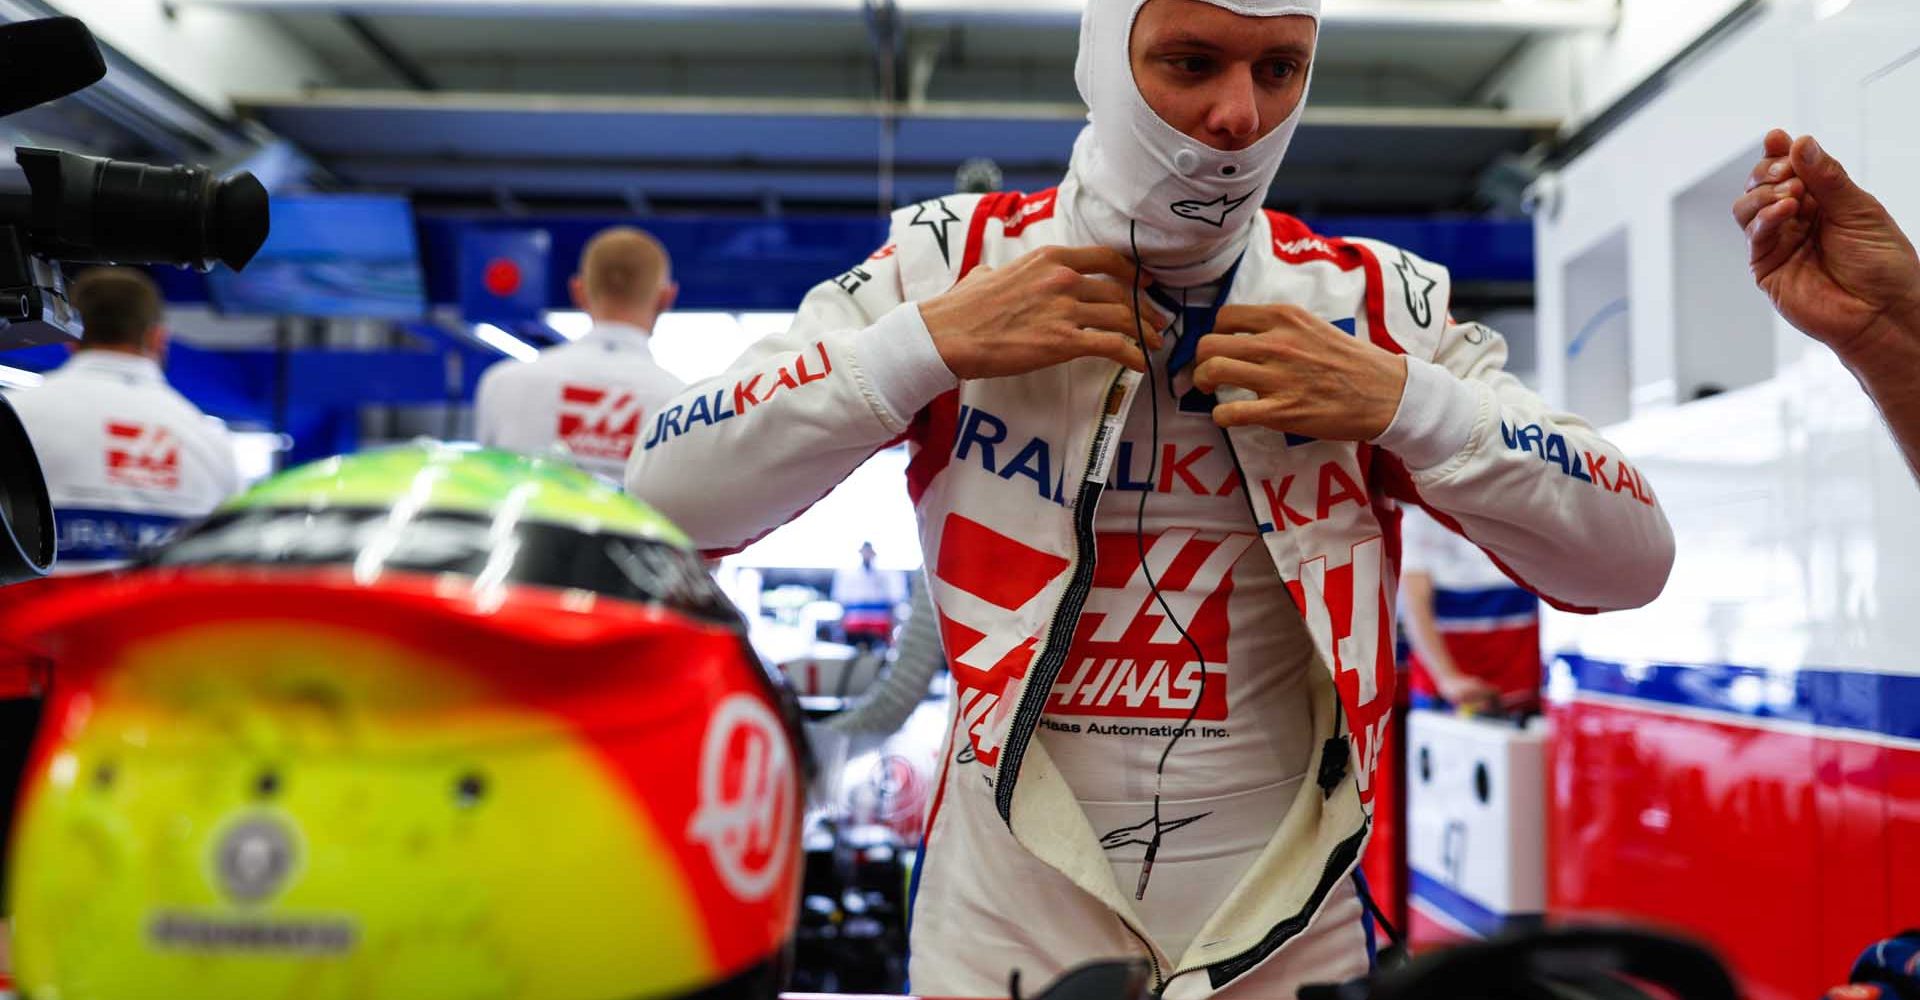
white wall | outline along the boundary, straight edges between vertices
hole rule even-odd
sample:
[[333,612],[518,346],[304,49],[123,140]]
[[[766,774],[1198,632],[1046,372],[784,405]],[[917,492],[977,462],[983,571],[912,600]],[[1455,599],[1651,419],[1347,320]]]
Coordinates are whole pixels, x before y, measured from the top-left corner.
[[[1678,560],[1666,595],[1645,610],[1592,618],[1552,615],[1547,628],[1548,651],[1574,649],[1617,659],[1915,670],[1911,649],[1920,639],[1920,546],[1920,493],[1866,396],[1831,354],[1756,306],[1730,205],[1743,189],[1740,166],[1771,126],[1813,133],[1886,201],[1909,232],[1920,234],[1920,138],[1911,125],[1920,100],[1920,4],[1910,0],[1855,0],[1834,16],[1819,16],[1835,0],[1778,0],[1752,24],[1701,57],[1667,90],[1562,172],[1558,210],[1536,219],[1542,382],[1550,400],[1571,401],[1568,308],[1605,290],[1581,282],[1577,263],[1611,238],[1626,242],[1631,420],[1608,431],[1652,483],[1677,530]],[[1681,404],[1690,368],[1712,367],[1738,351],[1728,369],[1752,375],[1769,361],[1776,375],[1717,399]],[[1735,304],[1716,310],[1714,296]]]
[[1724,390],[1756,384],[1775,375],[1774,310],[1751,276],[1744,233],[1729,222],[1728,192],[1743,190],[1754,164],[1762,157],[1762,143],[1756,141],[1732,154],[1719,168],[1680,193],[1671,205],[1673,222],[1675,382],[1678,401],[1691,400],[1708,385]]
[[[1628,297],[1631,301],[1630,392],[1635,413],[1669,405],[1678,397],[1674,204],[1742,152],[1756,147],[1768,127],[1794,124],[1798,75],[1796,37],[1806,17],[1782,5],[1702,59],[1684,81],[1620,127],[1560,174],[1557,204],[1535,222],[1539,271],[1541,371],[1547,390],[1567,399],[1567,345],[1578,329],[1568,329],[1570,292],[1568,267],[1595,246],[1625,231]],[[1725,193],[1730,228],[1730,207],[1739,189]]]
[[1630,293],[1631,257],[1626,232],[1615,230],[1560,266],[1556,285],[1565,289],[1559,300],[1557,329],[1563,334],[1553,342],[1553,370],[1556,374],[1553,389],[1569,408],[1602,425],[1621,420],[1629,416],[1633,373],[1631,333],[1633,305]]
[[1742,0],[1621,0],[1619,27],[1606,35],[1584,34],[1545,37],[1529,46],[1510,68],[1489,84],[1484,96],[1519,110],[1563,115],[1567,120],[1566,130],[1573,131],[1628,92],[1739,4]]
[[[186,4],[167,5],[149,0],[51,0],[62,12],[82,19],[101,41],[114,47],[160,78],[218,114],[231,113],[233,95],[284,95],[333,81],[334,75],[319,59],[265,15]],[[171,18],[165,13],[170,6],[175,12]]]

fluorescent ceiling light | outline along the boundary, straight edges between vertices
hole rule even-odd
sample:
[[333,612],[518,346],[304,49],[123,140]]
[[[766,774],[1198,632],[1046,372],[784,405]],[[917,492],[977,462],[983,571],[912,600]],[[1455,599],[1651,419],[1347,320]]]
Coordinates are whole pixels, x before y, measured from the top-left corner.
[[[745,14],[766,10],[859,12],[861,0],[376,0],[349,5],[339,0],[185,0],[203,6],[286,13],[308,11],[332,13],[344,6],[367,7],[380,14],[540,17],[648,15],[675,8]],[[1617,25],[1618,13],[1615,0],[1560,0],[1516,3],[1499,0],[1326,0],[1323,22],[1333,24],[1395,28],[1468,28],[1550,32],[1559,31],[1607,30]],[[996,15],[1078,17],[1086,0],[896,0],[906,14]]]
[[538,350],[532,345],[514,336],[498,326],[488,323],[481,323],[474,326],[474,335],[483,342],[505,354],[523,362],[532,362],[538,357]]
[[293,443],[290,436],[276,432],[244,431],[230,431],[229,437],[242,483],[250,485],[270,476],[275,470],[277,456],[291,449]]
[[41,374],[5,366],[0,366],[0,386],[15,388],[35,388],[41,386],[44,380]]
[[542,321],[559,336],[568,341],[577,340],[591,331],[593,324],[591,319],[585,312],[574,310],[552,310],[542,313]]
[[1850,7],[1854,0],[1817,0],[1814,10],[1816,19],[1824,20],[1838,15]]

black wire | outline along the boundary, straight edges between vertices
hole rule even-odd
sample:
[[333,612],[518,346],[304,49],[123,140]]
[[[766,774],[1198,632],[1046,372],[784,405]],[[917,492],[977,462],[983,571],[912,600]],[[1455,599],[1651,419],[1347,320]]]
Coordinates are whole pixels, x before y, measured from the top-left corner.
[[1388,937],[1390,945],[1405,947],[1406,939],[1397,927],[1390,921],[1372,896],[1370,885],[1363,879],[1357,882],[1360,898],[1365,908],[1382,928]]
[[[1151,352],[1144,339],[1144,321],[1140,305],[1141,265],[1135,234],[1135,224],[1130,220],[1129,239],[1135,267],[1132,295],[1136,337],[1146,365],[1146,382],[1150,399],[1151,430],[1150,459],[1147,480],[1141,493],[1136,514],[1136,546],[1142,569],[1153,595],[1166,617],[1193,651],[1201,667],[1199,689],[1186,719],[1170,738],[1157,763],[1153,811],[1154,830],[1136,889],[1136,899],[1143,899],[1161,839],[1161,804],[1166,765],[1174,749],[1196,720],[1206,694],[1208,666],[1204,652],[1169,605],[1150,567],[1144,537],[1144,517],[1147,503],[1157,477],[1157,464],[1160,453],[1160,429],[1158,415],[1158,385]],[[1182,337],[1189,335],[1186,323],[1186,290],[1182,288],[1179,330]]]

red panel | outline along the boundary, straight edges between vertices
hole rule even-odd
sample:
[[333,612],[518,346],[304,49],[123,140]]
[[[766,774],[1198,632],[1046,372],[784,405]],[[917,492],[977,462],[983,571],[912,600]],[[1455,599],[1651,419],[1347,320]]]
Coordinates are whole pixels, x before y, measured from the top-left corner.
[[1821,878],[1819,962],[1830,986],[1844,981],[1850,965],[1865,947],[1898,929],[1892,922],[1889,882],[1892,875],[1888,851],[1886,790],[1889,750],[1864,743],[1818,740],[1815,748],[1821,849],[1815,863]]
[[1460,932],[1450,925],[1430,917],[1416,904],[1409,907],[1407,931],[1411,948],[1414,954],[1420,954],[1434,949],[1473,942],[1475,938]]
[[1396,685],[1396,704],[1393,717],[1380,751],[1381,757],[1375,777],[1374,828],[1361,866],[1376,903],[1399,930],[1411,936],[1408,908],[1409,884],[1407,872],[1405,791],[1406,785],[1405,737],[1408,695],[1404,684]]
[[1793,1000],[1818,995],[1836,979],[1820,950],[1819,819],[1814,802],[1814,738],[1590,704],[1555,707],[1555,739],[1551,748],[1549,910],[1556,918],[1621,916],[1683,930],[1714,945],[1729,959],[1753,1000]]
[[1888,751],[1884,760],[1884,774],[1886,831],[1885,844],[1889,856],[1900,861],[1888,866],[1887,888],[1889,903],[1888,931],[1920,926],[1920,865],[1913,862],[1914,845],[1920,845],[1920,750],[1904,749]]

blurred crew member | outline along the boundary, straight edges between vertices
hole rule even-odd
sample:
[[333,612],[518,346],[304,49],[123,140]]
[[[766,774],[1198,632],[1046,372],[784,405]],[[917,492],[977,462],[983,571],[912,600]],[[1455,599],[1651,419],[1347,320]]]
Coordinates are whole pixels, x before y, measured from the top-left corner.
[[1403,568],[1400,611],[1414,649],[1411,665],[1411,691],[1415,704],[1437,700],[1473,708],[1524,707],[1537,701],[1541,678],[1538,598],[1512,582],[1483,551],[1415,508],[1404,513],[1402,522]]
[[870,542],[864,542],[859,550],[860,566],[836,569],[832,583],[831,599],[843,607],[842,628],[848,643],[866,649],[887,647],[891,644],[895,607],[906,599],[900,574],[877,569],[874,565],[876,551]]
[[1764,139],[1764,157],[1750,175],[1747,192],[1734,203],[1734,216],[1748,236],[1752,274],[1785,319],[1834,351],[1875,401],[1916,476],[1920,476],[1920,256],[1880,201],[1852,181],[1844,167],[1809,135],[1797,139],[1776,129]]
[[529,454],[547,454],[561,446],[580,467],[619,480],[640,429],[650,420],[659,404],[684,389],[684,384],[655,363],[649,347],[651,332],[660,315],[671,308],[677,292],[666,251],[654,237],[633,227],[615,227],[599,233],[587,244],[569,288],[574,303],[592,319],[592,331],[574,342],[546,349],[530,364],[502,360],[482,377],[476,395],[476,437],[482,444]]
[[1585,421],[1553,410],[1504,370],[1505,341],[1483,326],[1452,321],[1447,270],[1383,243],[1328,237],[1261,207],[1303,113],[1319,36],[1319,0],[1088,0],[1075,76],[1091,114],[1057,190],[945,196],[895,212],[887,245],[808,294],[790,331],[755,343],[728,372],[670,401],[634,452],[627,483],[707,549],[736,549],[798,514],[877,451],[904,439],[932,596],[955,684],[949,744],[915,878],[910,979],[921,996],[1005,996],[1010,969],[1038,982],[1088,959],[1150,959],[1155,996],[1290,998],[1300,984],[1358,977],[1372,952],[1354,867],[1373,827],[1377,769],[1395,695],[1392,594],[1400,501],[1437,508],[1534,586],[1569,606],[1619,609],[1653,600],[1672,565],[1672,533],[1643,477]]
[[167,383],[161,368],[167,341],[160,290],[146,274],[127,268],[96,268],[81,275],[68,290],[85,329],[70,361],[49,375],[42,386],[10,397],[28,431],[45,474],[58,528],[58,573],[108,568],[129,560],[167,540],[184,524],[205,516],[241,486],[231,436]]

